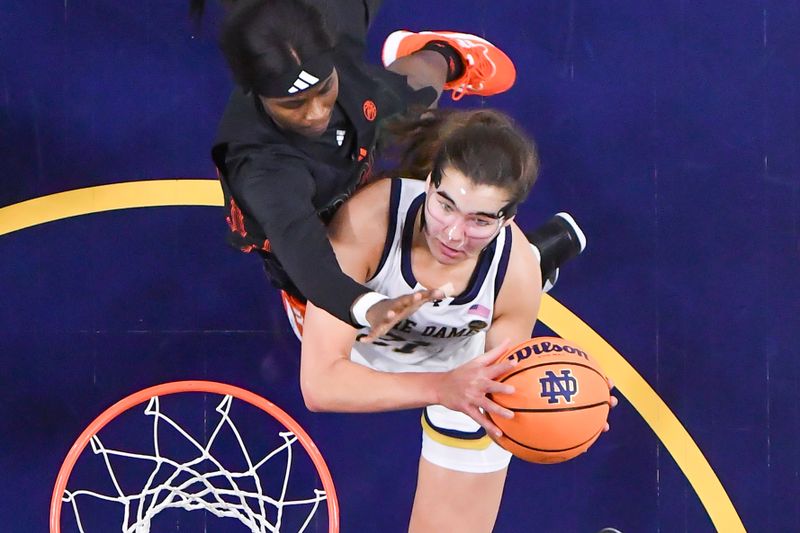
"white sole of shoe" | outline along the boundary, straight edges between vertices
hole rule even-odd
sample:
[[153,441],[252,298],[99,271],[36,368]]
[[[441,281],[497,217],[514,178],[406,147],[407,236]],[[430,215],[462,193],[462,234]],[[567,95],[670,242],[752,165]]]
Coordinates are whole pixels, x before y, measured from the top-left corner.
[[390,34],[385,41],[382,50],[381,58],[384,67],[387,67],[397,59],[397,53],[400,43],[404,37],[412,33],[411,31],[399,30]]
[[[400,43],[406,36],[416,33],[422,35],[441,35],[445,32],[428,31],[414,32],[403,30],[397,30],[389,35],[385,41],[382,50],[381,57],[384,67],[387,67],[397,59],[397,54]],[[472,41],[476,41],[488,46],[495,46],[490,42],[475,35],[456,32],[446,32],[446,38],[459,39],[463,39]]]
[[577,236],[580,246],[580,252],[584,251],[587,245],[587,239],[584,233],[581,228],[577,224],[572,216],[565,212],[560,212],[555,215],[561,218],[570,225],[573,230]]

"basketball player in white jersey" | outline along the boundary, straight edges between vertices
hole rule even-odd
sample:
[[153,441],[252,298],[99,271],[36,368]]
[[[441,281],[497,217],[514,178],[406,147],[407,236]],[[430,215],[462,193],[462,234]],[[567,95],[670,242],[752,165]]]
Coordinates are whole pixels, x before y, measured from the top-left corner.
[[424,407],[422,452],[417,489],[409,529],[413,532],[491,532],[498,510],[510,454],[492,442],[486,432],[500,433],[485,413],[510,418],[514,414],[489,400],[486,393],[514,391],[512,387],[493,380],[513,367],[511,362],[493,364],[510,345],[529,339],[539,308],[541,285],[538,262],[521,230],[512,222],[518,204],[524,200],[537,175],[538,164],[532,143],[503,115],[489,110],[452,113],[445,122],[427,182],[401,179],[381,180],[363,189],[339,210],[330,227],[330,238],[344,273],[389,297],[424,288],[443,288],[448,297],[425,305],[374,344],[358,343],[359,331],[309,303],[303,326],[301,385],[307,406],[314,411],[367,412]]

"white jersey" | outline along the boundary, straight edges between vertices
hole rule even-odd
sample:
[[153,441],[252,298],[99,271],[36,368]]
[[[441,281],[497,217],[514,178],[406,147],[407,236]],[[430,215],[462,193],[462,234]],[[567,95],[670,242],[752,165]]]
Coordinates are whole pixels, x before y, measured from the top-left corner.
[[[484,353],[485,332],[491,326],[495,301],[502,285],[508,264],[511,247],[511,230],[507,226],[480,255],[468,285],[462,294],[425,304],[407,319],[400,322],[387,334],[373,344],[355,343],[350,355],[353,361],[380,371],[393,372],[441,372],[450,370]],[[429,288],[418,283],[412,270],[410,253],[415,220],[424,202],[425,181],[398,178],[392,180],[389,219],[386,242],[376,274],[365,285],[391,298]]]

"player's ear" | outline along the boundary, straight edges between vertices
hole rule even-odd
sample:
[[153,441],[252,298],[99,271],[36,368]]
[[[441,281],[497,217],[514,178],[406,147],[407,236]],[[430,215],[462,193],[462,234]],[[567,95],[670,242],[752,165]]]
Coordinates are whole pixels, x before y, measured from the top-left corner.
[[512,215],[512,216],[506,219],[505,220],[502,226],[505,227],[509,225],[515,218],[516,215]]
[[432,170],[427,176],[425,181],[426,185],[426,188],[429,188],[431,184],[432,176]]

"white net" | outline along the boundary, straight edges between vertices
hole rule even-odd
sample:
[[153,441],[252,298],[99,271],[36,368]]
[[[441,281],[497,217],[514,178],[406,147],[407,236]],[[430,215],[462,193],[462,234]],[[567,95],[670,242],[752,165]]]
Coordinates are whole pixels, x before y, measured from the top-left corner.
[[[297,437],[290,431],[279,432],[279,446],[256,457],[249,451],[239,430],[231,417],[232,396],[226,394],[215,408],[219,416],[204,445],[162,410],[159,396],[151,398],[143,413],[152,419],[152,453],[135,453],[106,447],[97,435],[91,436],[92,453],[102,459],[111,482],[108,492],[78,489],[65,491],[61,500],[72,508],[78,530],[82,533],[89,533],[84,529],[85,517],[81,515],[82,502],[90,498],[122,505],[122,533],[149,533],[153,517],[168,509],[204,510],[217,517],[237,520],[254,533],[281,532],[286,510],[290,508],[301,511],[301,519],[291,527],[300,533],[306,530],[320,505],[326,498],[326,491],[316,488],[310,489],[306,495],[289,499],[287,491]],[[118,471],[120,461],[134,461],[147,464],[152,469],[143,484],[134,491],[124,490]],[[240,466],[236,469],[226,465],[213,454],[214,445],[224,429],[234,436]],[[161,435],[168,428],[183,439],[192,452],[178,460],[162,454]],[[261,472],[269,466],[272,478],[277,470],[283,478],[271,487],[278,493],[268,495]]]

